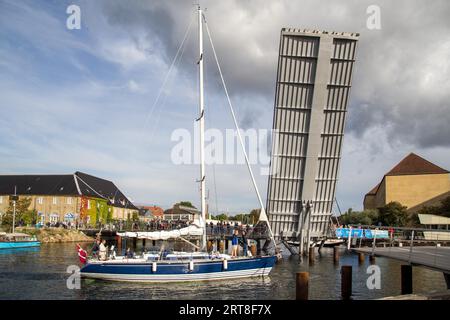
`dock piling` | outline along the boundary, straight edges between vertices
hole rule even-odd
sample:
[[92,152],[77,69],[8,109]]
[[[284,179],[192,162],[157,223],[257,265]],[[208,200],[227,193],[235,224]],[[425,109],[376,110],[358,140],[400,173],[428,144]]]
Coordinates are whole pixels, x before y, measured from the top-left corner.
[[411,294],[413,293],[412,282],[412,266],[410,265],[401,265],[401,293],[402,295]]
[[333,249],[333,259],[335,264],[339,263],[339,251],[337,246],[334,246]]
[[352,291],[352,266],[342,266],[341,269],[341,296],[343,300],[349,300],[351,299]]
[[315,257],[314,248],[310,248],[309,251],[309,264],[312,265],[314,264]]
[[309,273],[307,272],[297,272],[296,277],[296,300],[308,300],[309,290]]
[[363,253],[358,253],[358,260],[359,264],[364,264],[365,260],[365,254]]

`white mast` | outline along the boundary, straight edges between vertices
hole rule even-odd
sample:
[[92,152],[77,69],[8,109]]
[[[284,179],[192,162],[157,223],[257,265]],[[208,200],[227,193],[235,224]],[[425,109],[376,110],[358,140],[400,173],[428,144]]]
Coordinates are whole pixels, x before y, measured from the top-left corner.
[[202,240],[202,250],[205,250],[206,246],[206,226],[205,228],[206,220],[206,186],[205,167],[204,144],[204,100],[203,77],[203,41],[202,18],[202,11],[199,5],[198,7],[199,43],[199,108],[200,115],[198,119],[200,126],[200,157],[201,163],[200,168],[201,210],[202,219],[201,220],[203,231],[204,229]]

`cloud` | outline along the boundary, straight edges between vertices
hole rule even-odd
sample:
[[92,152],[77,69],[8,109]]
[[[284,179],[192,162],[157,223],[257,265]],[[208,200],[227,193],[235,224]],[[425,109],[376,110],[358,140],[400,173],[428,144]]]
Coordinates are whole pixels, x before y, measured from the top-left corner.
[[[70,31],[65,28],[66,8],[71,2],[5,1],[0,2],[0,106],[3,116],[0,120],[0,163],[4,172],[66,172],[84,170],[112,180],[136,201],[170,204],[180,200],[198,199],[198,167],[173,166],[169,160],[171,147],[170,134],[176,127],[191,130],[194,119],[198,117],[197,96],[197,35],[194,4],[184,1],[79,1],[82,15],[82,31]],[[448,59],[450,48],[450,4],[443,0],[376,1],[381,8],[382,30],[368,30],[366,9],[373,1],[352,0],[319,1],[287,1],[231,0],[227,1],[203,1],[209,26],[240,125],[244,128],[271,128],[272,122],[280,28],[288,27],[357,32],[361,34],[350,102],[338,193],[342,207],[360,208],[363,194],[375,185],[383,174],[413,150],[445,168],[450,166],[450,112],[450,63]],[[245,167],[217,166],[216,176],[220,210],[238,211],[258,206]],[[207,126],[222,129],[233,127],[209,45],[205,40]],[[157,105],[153,106],[165,75],[192,18],[192,29],[181,58],[176,65]],[[256,175],[263,196],[267,185],[267,177]],[[210,191],[214,187],[210,171],[208,178]]]

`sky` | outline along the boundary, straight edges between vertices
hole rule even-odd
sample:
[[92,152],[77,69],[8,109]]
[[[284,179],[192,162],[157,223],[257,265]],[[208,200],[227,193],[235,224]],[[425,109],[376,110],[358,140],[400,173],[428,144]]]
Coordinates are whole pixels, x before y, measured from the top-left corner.
[[[197,25],[193,1],[74,1],[54,0],[42,1],[0,0],[0,174],[59,174],[80,171],[111,180],[135,203],[155,204],[168,208],[175,202],[187,200],[199,205],[198,164],[173,164],[171,153],[177,142],[171,138],[176,129],[185,129],[192,133],[195,120],[198,116]],[[270,129],[272,125],[280,29],[289,27],[360,33],[356,66],[353,77],[336,198],[342,210],[361,210],[364,195],[380,181],[383,175],[408,154],[413,152],[446,169],[450,169],[450,3],[445,0],[366,1],[362,0],[296,1],[227,0],[223,1],[201,1],[240,126],[245,129]],[[210,209],[233,213],[246,212],[259,206],[245,165],[217,164],[206,169]],[[209,44],[205,42],[205,98],[207,128],[232,129],[233,124],[213,61]],[[81,29],[68,29],[66,24],[69,14],[65,11],[71,3],[80,6]],[[369,5],[380,7],[380,29],[368,29]],[[256,181],[265,202],[268,176],[260,174],[260,165],[254,165]],[[186,33],[186,40],[172,68],[172,62]]]

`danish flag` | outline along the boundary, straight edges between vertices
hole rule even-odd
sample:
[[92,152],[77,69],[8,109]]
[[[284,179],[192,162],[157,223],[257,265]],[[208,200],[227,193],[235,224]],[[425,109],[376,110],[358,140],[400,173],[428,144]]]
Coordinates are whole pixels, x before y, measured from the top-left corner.
[[82,247],[78,244],[75,246],[77,247],[78,255],[79,259],[82,264],[85,264],[87,259],[87,251],[81,248]]

